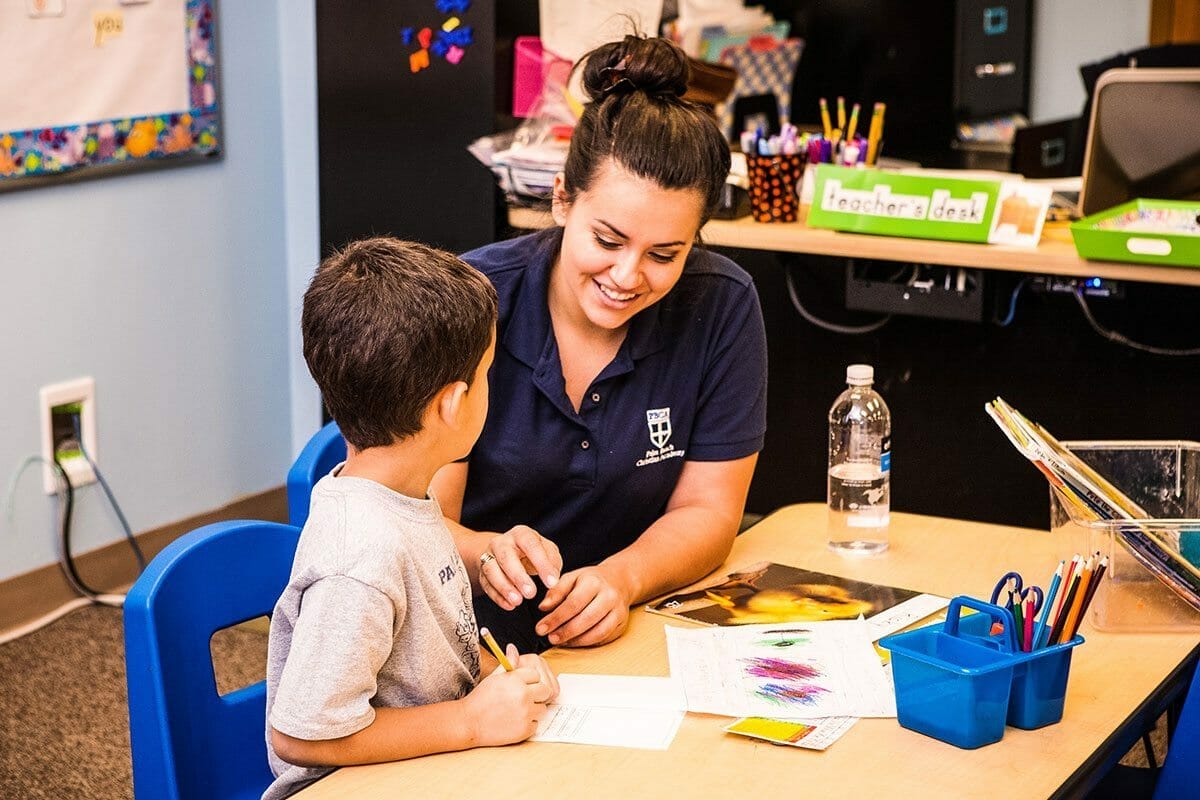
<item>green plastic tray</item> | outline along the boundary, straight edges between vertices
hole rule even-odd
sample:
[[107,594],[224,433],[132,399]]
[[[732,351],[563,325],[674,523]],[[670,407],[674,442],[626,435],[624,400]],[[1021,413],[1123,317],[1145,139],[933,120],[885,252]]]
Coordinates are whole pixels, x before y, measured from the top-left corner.
[[1193,267],[1200,267],[1200,202],[1136,199],[1079,220],[1070,226],[1076,249],[1080,256],[1087,259]]

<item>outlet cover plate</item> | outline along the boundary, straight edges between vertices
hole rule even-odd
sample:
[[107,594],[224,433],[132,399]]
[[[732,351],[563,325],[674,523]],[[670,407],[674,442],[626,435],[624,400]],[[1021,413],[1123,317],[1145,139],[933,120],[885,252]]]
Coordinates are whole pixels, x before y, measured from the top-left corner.
[[[40,398],[41,447],[43,458],[52,462],[54,455],[52,408],[77,403],[81,406],[80,423],[83,445],[93,460],[98,459],[95,426],[95,380],[89,376],[42,387],[39,392]],[[95,474],[87,459],[79,452],[59,460],[74,489],[95,482]],[[43,486],[46,494],[55,494],[60,487],[52,467],[43,465]]]

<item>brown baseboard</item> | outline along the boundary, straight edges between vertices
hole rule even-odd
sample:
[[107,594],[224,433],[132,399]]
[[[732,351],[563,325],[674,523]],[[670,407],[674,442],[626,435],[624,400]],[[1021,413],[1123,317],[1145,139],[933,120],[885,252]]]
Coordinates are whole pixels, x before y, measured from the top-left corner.
[[[77,597],[64,576],[60,565],[54,564],[0,582],[0,632],[28,623]],[[136,538],[147,560],[151,558],[177,538],[198,527],[215,522],[234,519],[252,519],[287,522],[286,490],[283,486],[238,499],[221,508],[138,534]],[[137,574],[137,563],[127,542],[123,539],[93,551],[76,555],[75,560],[81,578],[90,586],[104,592],[121,592],[131,585]]]

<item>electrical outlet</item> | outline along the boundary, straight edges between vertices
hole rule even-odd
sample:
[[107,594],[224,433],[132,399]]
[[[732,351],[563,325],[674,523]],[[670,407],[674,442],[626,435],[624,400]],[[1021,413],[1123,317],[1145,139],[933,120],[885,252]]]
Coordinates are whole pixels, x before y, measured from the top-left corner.
[[[42,456],[49,461],[57,459],[74,488],[96,482],[95,474],[82,449],[94,460],[98,458],[97,453],[95,423],[95,389],[93,377],[84,377],[66,382],[44,386],[40,390],[41,443]],[[53,495],[58,489],[59,483],[51,467],[45,466],[43,472],[44,492]]]

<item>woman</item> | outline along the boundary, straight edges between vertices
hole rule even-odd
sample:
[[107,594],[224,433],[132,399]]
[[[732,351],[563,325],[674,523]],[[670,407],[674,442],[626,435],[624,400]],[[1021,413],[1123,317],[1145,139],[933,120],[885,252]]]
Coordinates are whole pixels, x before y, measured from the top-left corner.
[[491,376],[492,403],[486,426],[469,459],[441,471],[433,488],[455,530],[460,551],[485,595],[476,602],[479,623],[526,650],[599,644],[617,638],[625,630],[631,605],[694,581],[722,563],[732,546],[765,430],[766,352],[761,312],[751,278],[729,259],[692,246],[718,202],[730,161],[728,147],[712,118],[682,99],[690,69],[682,51],[665,40],[628,36],[585,55],[582,83],[591,99],[573,134],[565,169],[555,179],[552,211],[556,228],[476,250],[462,257],[489,276],[500,296],[498,348]]

